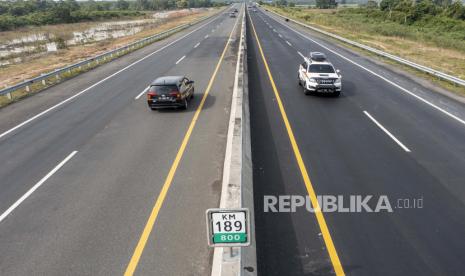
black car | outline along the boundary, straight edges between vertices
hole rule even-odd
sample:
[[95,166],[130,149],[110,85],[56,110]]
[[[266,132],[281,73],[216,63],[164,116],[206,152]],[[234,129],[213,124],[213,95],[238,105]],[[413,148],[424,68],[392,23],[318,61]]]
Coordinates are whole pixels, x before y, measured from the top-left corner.
[[174,108],[178,107],[183,109],[187,109],[188,105],[188,101],[192,99],[194,95],[194,81],[190,80],[184,76],[167,76],[163,77],[160,77],[154,80],[150,86],[147,94],[147,98],[148,106],[153,110],[161,108]]

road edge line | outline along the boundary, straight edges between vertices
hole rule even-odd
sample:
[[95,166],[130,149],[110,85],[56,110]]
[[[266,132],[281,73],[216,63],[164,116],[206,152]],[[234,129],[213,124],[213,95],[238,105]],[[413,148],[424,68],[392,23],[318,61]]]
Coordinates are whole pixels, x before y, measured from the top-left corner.
[[159,193],[156,197],[153,208],[151,210],[149,216],[132,254],[128,264],[125,269],[124,276],[130,276],[134,275],[146,245],[150,236],[151,235],[159,214],[172,183],[179,165],[182,159],[198,120],[207,98],[213,86],[214,82],[223,62],[227,50],[231,43],[231,39],[235,31],[239,21],[237,19],[234,25],[224,47],[222,52],[216,65],[202,97],[200,103],[195,111],[194,115],[189,124],[186,132],[170,168],[166,178]]
[[330,260],[335,273],[338,276],[344,276],[345,274],[344,270],[336,249],[331,235],[319,203],[317,197],[315,190],[312,183],[298,145],[293,132],[290,122],[288,118],[278,90],[275,83],[265,56],[257,33],[254,24],[252,17],[249,17],[253,34],[257,43],[258,48],[274,94],[285,128],[287,132],[292,149],[299,169],[310,199],[312,205],[314,209],[314,213],[323,238],[324,244],[329,255]]
[[[201,29],[209,24],[214,21],[216,16],[220,14],[216,14],[206,19],[202,22],[208,21],[208,19],[212,19],[210,21],[202,25],[163,46],[124,67],[96,82],[84,89],[79,91],[71,96],[59,102],[48,108],[29,118],[1,133],[0,134],[0,139],[19,129],[40,117],[74,99],[85,93],[95,87],[121,73],[142,61],[160,52],[181,40],[193,33]],[[91,71],[83,72],[84,74]],[[191,26],[196,26],[197,22],[196,24]]]
[[214,248],[211,276],[223,276],[242,275],[253,276],[257,275],[254,211],[252,167],[251,150],[250,123],[248,100],[248,88],[246,36],[246,24],[245,19],[246,9],[243,4],[242,25],[238,50],[234,83],[228,128],[227,140],[223,172],[222,187],[220,203],[220,208],[248,208],[250,212],[250,245],[247,247],[229,247],[231,248],[218,247]]

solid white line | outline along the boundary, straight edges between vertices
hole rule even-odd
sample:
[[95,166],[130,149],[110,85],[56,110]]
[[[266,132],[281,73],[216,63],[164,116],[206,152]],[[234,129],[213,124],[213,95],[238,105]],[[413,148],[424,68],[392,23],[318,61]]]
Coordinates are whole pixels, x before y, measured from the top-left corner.
[[310,41],[333,53],[342,58],[364,70],[381,79],[392,85],[402,91],[412,96],[435,109],[465,125],[465,120],[462,119],[426,100],[412,92],[390,80],[380,75],[348,58],[325,46],[318,42],[295,30],[273,18],[277,22]]
[[199,42],[193,47],[196,48],[200,45],[200,42]]
[[405,151],[407,152],[411,152],[410,149],[409,149],[402,143],[392,134],[384,127],[374,118],[366,111],[363,111],[366,116],[367,116],[381,129]]
[[287,44],[292,47],[292,44],[288,41],[286,41]]
[[177,61],[176,60],[176,64],[180,63],[186,56],[185,55],[182,57]]
[[213,19],[181,37],[173,41],[159,49],[138,60],[134,62],[114,73],[97,82],[83,90],[72,96],[53,106],[49,108],[26,120],[12,128],[0,134],[0,139],[5,136],[19,128],[27,124],[40,117],[53,110],[70,101],[100,84],[117,75],[133,66],[155,54],[163,50],[186,37],[206,26],[216,20],[216,18]]
[[139,94],[135,97],[135,100],[137,100],[151,87],[149,86],[147,87]]
[[305,58],[303,54],[299,51],[296,52],[303,58]]
[[54,174],[66,163],[79,151],[74,151],[71,153],[62,161],[46,175],[30,189],[20,198],[3,213],[0,217],[0,222],[1,222],[11,213],[25,200],[36,190],[47,180]]

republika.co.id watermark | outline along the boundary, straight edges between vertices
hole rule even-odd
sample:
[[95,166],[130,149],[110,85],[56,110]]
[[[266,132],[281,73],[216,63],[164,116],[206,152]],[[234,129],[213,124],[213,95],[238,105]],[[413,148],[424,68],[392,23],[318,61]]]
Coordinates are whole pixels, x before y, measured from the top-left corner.
[[316,198],[316,202],[313,202],[309,196],[294,195],[282,195],[280,196],[266,195],[264,197],[264,212],[283,213],[295,212],[299,209],[304,208],[309,212],[314,212],[319,211],[323,212],[358,213],[366,212],[367,213],[392,212],[397,209],[422,209],[424,205],[423,201],[423,197],[411,198],[400,198],[392,200],[386,195],[381,195],[377,196],[371,195],[351,195],[347,196],[339,195],[318,195]]

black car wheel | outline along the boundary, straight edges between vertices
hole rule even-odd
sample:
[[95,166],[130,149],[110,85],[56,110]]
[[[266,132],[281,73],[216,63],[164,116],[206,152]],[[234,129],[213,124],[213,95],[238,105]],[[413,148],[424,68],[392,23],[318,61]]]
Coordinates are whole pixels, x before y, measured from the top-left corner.
[[181,109],[186,110],[188,107],[188,103],[187,98],[185,98],[183,104],[183,106],[181,106]]

